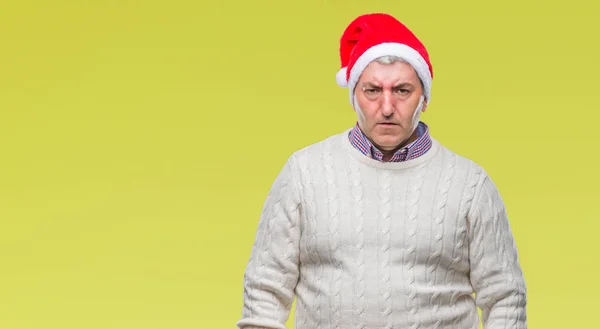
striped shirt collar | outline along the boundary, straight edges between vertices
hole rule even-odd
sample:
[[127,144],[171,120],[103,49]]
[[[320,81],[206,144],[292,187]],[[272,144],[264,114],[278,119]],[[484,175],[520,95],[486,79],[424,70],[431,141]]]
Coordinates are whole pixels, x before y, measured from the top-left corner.
[[[418,157],[426,153],[431,148],[432,144],[431,138],[429,132],[429,127],[423,122],[419,122],[417,129],[417,139],[404,147],[396,151],[389,161],[392,162],[400,162],[410,160]],[[357,122],[349,134],[349,139],[352,145],[362,153],[371,158],[379,161],[383,161],[383,153],[375,147],[361,130]]]

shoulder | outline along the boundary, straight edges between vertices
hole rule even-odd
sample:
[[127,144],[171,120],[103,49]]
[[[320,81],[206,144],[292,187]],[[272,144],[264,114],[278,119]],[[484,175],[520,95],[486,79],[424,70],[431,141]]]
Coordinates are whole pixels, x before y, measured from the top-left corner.
[[344,142],[343,138],[347,138],[349,130],[344,130],[344,131],[331,135],[321,140],[308,145],[295,151],[290,155],[289,160],[294,163],[308,164],[322,161],[325,155],[331,156],[335,156],[342,148]]
[[453,156],[456,160],[457,167],[463,170],[468,193],[471,204],[471,212],[475,208],[479,207],[482,203],[487,203],[491,202],[497,205],[504,205],[499,189],[487,170],[479,163],[464,155],[459,154],[451,150],[447,147],[440,145],[440,153],[447,155]]
[[482,165],[481,165],[468,156],[460,153],[450,148],[438,140],[431,138],[435,141],[433,142],[438,144],[438,155],[444,158],[453,158],[456,163],[456,166],[470,171],[481,172],[485,171]]
[[487,180],[490,180],[488,173],[482,165],[471,158],[463,154],[461,154],[453,150],[436,140],[435,142],[439,144],[438,155],[442,162],[447,160],[445,159],[452,159],[452,162],[456,170],[462,172],[467,184],[476,192],[480,189]]

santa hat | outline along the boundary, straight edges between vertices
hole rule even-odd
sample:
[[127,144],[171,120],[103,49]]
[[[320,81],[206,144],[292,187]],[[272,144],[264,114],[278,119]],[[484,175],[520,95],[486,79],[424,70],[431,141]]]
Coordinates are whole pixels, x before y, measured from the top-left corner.
[[429,102],[431,95],[431,86],[433,75],[433,71],[427,50],[417,37],[403,24],[390,15],[381,13],[373,13],[359,16],[351,22],[345,30],[340,41],[340,50],[341,68],[336,75],[336,79],[339,86],[344,88],[349,87],[350,103],[353,104],[355,86],[365,68],[373,61],[382,56],[390,55],[402,58],[414,68],[424,86],[424,96]]

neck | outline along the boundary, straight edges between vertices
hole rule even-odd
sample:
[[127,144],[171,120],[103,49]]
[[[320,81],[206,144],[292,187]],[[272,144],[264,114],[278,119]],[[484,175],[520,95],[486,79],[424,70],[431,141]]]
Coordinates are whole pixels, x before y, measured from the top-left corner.
[[351,154],[353,158],[361,163],[371,167],[389,170],[404,170],[421,164],[430,160],[437,153],[440,148],[439,142],[434,139],[431,139],[431,146],[429,150],[420,156],[405,161],[395,162],[377,160],[365,155],[360,149],[353,144],[351,139],[348,134],[353,128],[349,128],[345,133],[340,134],[341,142],[344,148]]
[[417,129],[415,129],[411,135],[410,136],[410,137],[405,140],[398,145],[392,148],[385,148],[378,145],[369,137],[367,137],[372,144],[383,153],[383,161],[388,161],[393,157],[394,153],[401,149],[402,148],[413,142],[418,139]]

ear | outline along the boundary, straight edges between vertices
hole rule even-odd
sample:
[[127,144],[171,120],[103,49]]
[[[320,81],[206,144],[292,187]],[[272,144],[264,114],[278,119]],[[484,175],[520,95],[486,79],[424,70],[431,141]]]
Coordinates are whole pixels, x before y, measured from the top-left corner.
[[426,99],[425,99],[423,104],[421,112],[425,112],[427,108],[428,103]]

